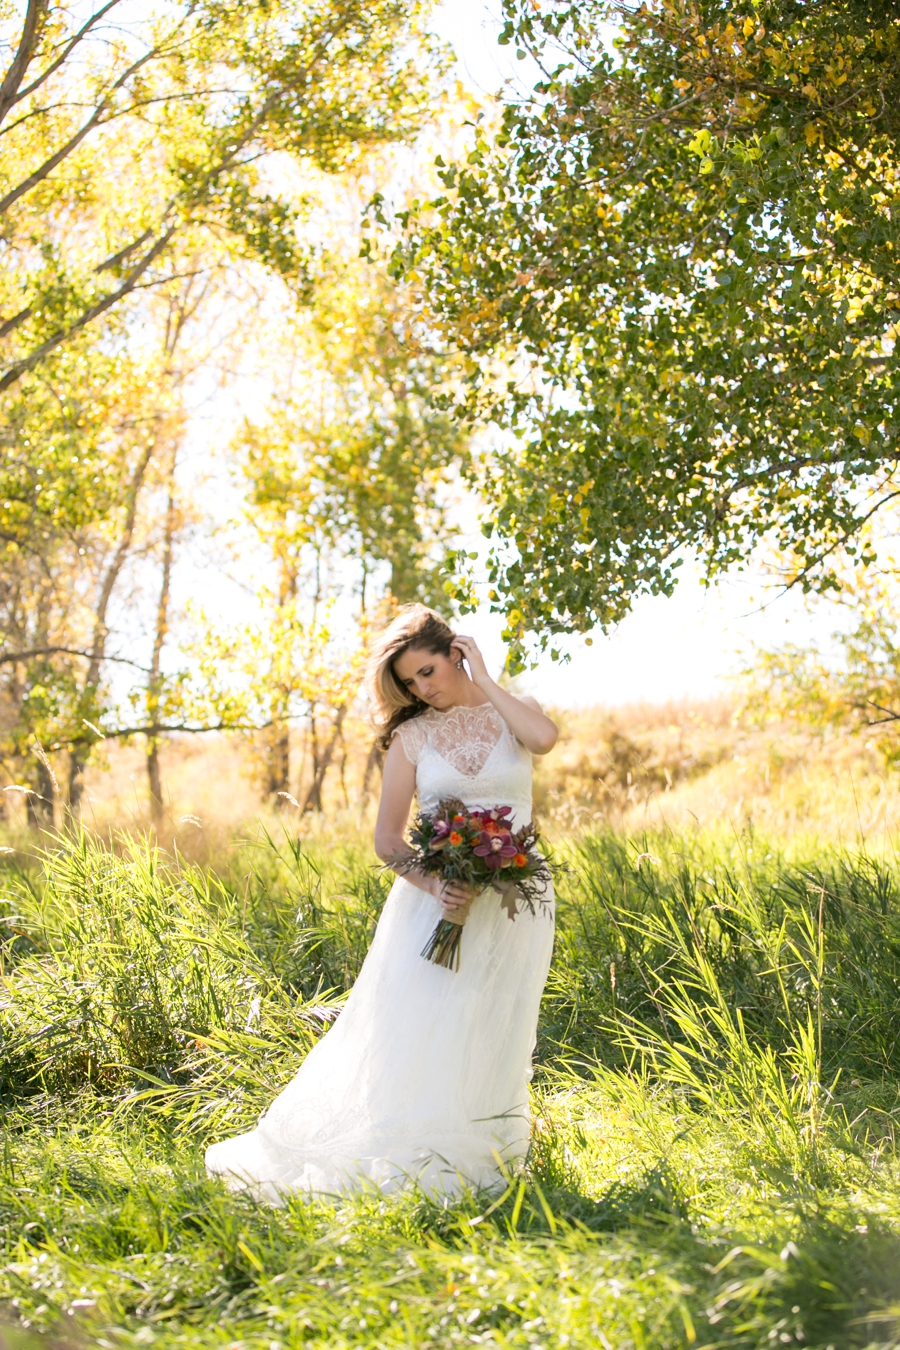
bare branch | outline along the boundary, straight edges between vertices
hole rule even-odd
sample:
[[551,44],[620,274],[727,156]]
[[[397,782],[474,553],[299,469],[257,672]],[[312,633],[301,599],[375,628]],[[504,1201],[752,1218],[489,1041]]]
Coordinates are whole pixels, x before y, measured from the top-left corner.
[[880,705],[872,700],[866,700],[865,706],[869,706],[886,715],[884,717],[867,722],[866,726],[875,726],[893,722],[900,722],[900,712],[887,708]]
[[[155,722],[136,726],[112,729],[100,728],[104,739],[121,739],[137,735],[155,736],[174,733],[189,734],[204,734],[226,731],[258,731],[267,729],[275,724],[271,721],[252,723],[244,723],[222,721],[212,724],[199,726],[186,723],[163,724]],[[60,748],[64,745],[73,745],[96,739],[79,735],[50,748]]]
[[[64,654],[82,657],[89,660],[93,657],[93,652],[62,646],[47,646],[14,652],[0,652],[0,665],[26,661],[45,655]],[[125,664],[143,671],[147,669],[139,663],[127,658],[109,656],[105,656],[104,660]]]

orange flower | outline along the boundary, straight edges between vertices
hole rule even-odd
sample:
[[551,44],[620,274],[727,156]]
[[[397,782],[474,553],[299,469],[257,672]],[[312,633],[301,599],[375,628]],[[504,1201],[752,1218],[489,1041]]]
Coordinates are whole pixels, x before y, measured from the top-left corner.
[[462,824],[466,823],[466,817],[463,815],[458,813],[453,816],[453,824]]
[[515,855],[513,861],[515,866],[519,867],[523,867],[527,865],[528,859],[526,854],[520,852]]
[[463,841],[463,837],[458,831],[451,831],[449,838],[450,845],[460,845]]
[[483,831],[490,836],[494,836],[503,832],[502,827],[494,820],[488,819],[484,824]]

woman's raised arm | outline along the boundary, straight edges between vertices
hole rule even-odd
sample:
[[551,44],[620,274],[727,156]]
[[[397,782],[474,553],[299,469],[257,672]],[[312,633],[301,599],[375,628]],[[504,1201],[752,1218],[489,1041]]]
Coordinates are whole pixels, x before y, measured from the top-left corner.
[[542,710],[536,700],[517,696],[501,688],[489,674],[483,656],[474,639],[458,635],[454,640],[454,646],[468,663],[472,681],[481,690],[507,723],[514,735],[532,754],[543,755],[553,749],[558,738],[558,727]]

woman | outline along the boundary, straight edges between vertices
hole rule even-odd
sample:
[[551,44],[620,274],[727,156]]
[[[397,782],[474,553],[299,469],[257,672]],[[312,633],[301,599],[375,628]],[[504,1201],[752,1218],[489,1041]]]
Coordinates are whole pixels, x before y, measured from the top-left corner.
[[[334,1192],[372,1183],[387,1191],[412,1178],[431,1194],[453,1194],[467,1185],[492,1185],[503,1165],[525,1156],[529,1137],[528,1086],[539,1005],[553,946],[552,904],[535,917],[524,911],[511,923],[494,890],[472,897],[466,887],[408,871],[393,884],[363,967],[340,1016],[252,1132],[209,1147],[207,1170],[277,1201],[285,1191]],[[491,679],[474,639],[456,636],[438,614],[422,605],[405,607],[383,635],[370,660],[369,687],[382,746],[387,750],[375,837],[376,852],[388,865],[409,851],[403,836],[414,794],[426,812],[451,795],[473,807],[511,806],[517,827],[531,819],[531,756],[551,750],[558,730],[533,699],[514,696]],[[421,953],[441,914],[466,922],[458,972],[425,961]]]

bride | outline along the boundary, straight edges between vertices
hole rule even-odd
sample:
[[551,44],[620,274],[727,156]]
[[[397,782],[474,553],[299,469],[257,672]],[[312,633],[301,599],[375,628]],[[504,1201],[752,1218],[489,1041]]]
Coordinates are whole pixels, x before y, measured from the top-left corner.
[[[412,1179],[430,1194],[453,1195],[465,1187],[496,1184],[501,1167],[525,1156],[530,1134],[528,1091],[539,1004],[550,962],[553,938],[552,906],[541,906],[536,917],[522,911],[512,923],[494,890],[473,897],[465,886],[409,871],[394,882],[360,974],[336,1023],[307,1056],[300,1069],[251,1132],[213,1145],[206,1151],[206,1168],[235,1188],[246,1188],[277,1203],[286,1191],[337,1192],[372,1184],[387,1192]],[[379,857],[389,863],[408,851],[403,836],[414,795],[425,812],[447,797],[461,798],[468,807],[511,806],[516,827],[531,819],[531,756],[552,750],[558,729],[533,699],[514,696],[491,679],[474,639],[455,635],[440,616],[421,604],[405,607],[384,632],[369,662],[369,688],[382,746],[387,750],[374,843]],[[441,915],[465,923],[459,969],[452,972],[420,955]]]

